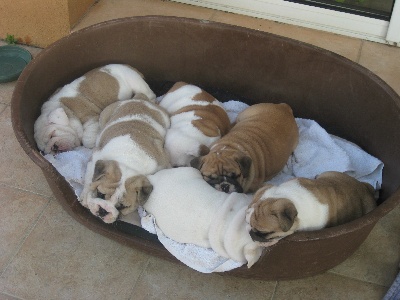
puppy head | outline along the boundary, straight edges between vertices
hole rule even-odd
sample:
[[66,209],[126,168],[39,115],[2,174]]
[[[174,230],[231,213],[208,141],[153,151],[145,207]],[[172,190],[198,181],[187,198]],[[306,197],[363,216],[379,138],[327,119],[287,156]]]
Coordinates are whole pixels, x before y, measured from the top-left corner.
[[138,175],[128,178],[125,182],[125,192],[119,202],[120,204],[120,210],[123,215],[125,215],[137,209],[139,205],[143,206],[149,197],[153,189],[152,185],[145,175]]
[[202,174],[206,182],[207,182],[216,189],[227,193],[238,192],[240,193],[247,192],[246,187],[246,182],[250,174],[250,169],[253,162],[249,156],[244,155],[238,151],[226,151],[222,152],[211,152],[205,156],[194,158],[190,163],[191,166],[199,170]]
[[127,179],[123,182],[121,170],[117,162],[113,160],[98,160],[95,165],[94,173],[91,185],[90,184],[91,196],[88,201],[88,206],[91,212],[107,223],[112,223],[117,219],[120,213],[126,215],[135,210],[139,205],[143,205],[149,196],[153,188],[148,179],[143,175],[133,176]]
[[[246,215],[246,219],[251,228],[250,235],[254,241],[263,242],[263,243],[267,242],[276,241],[284,237],[293,233],[297,225],[297,210],[293,202],[285,198],[268,198],[253,202],[247,211]],[[256,193],[255,197],[257,197]]]
[[79,121],[70,121],[63,108],[58,108],[47,115],[45,114],[41,115],[35,123],[35,138],[39,149],[45,153],[56,153],[70,150],[80,145],[81,144],[82,126]]

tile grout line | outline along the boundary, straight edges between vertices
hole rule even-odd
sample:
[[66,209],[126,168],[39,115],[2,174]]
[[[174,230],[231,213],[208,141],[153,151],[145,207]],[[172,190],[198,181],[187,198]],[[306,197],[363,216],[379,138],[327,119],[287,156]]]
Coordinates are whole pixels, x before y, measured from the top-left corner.
[[213,10],[212,14],[211,15],[208,20],[210,21],[214,21],[215,15],[217,15],[219,11],[217,10]]
[[369,281],[368,280],[364,280],[354,277],[353,277],[346,275],[334,272],[335,271],[328,271],[325,273],[328,273],[345,278],[346,278],[361,282],[362,283],[372,284],[378,286],[386,288],[390,288],[390,286],[387,286],[383,284]]
[[[15,254],[11,257],[9,261],[6,265],[3,270],[0,274],[0,277],[4,278],[4,276],[9,267],[16,257],[20,251],[23,245],[34,229],[39,221],[41,219],[45,212],[48,207],[52,201],[52,199],[49,199],[43,208],[43,209],[36,219],[34,220],[32,224],[26,231],[26,233],[19,244],[16,248]],[[0,291],[0,292],[4,292],[2,291]]]
[[22,298],[8,293],[1,292],[0,296],[3,295],[5,295],[11,297],[16,300],[23,300],[26,298]]
[[47,199],[51,199],[55,197],[54,196],[53,194],[49,195],[42,194],[38,192],[33,191],[18,187],[11,185],[7,183],[3,182],[0,181],[0,188],[1,186],[13,189],[24,192],[31,193],[35,195],[41,196]]
[[361,39],[361,44],[357,55],[356,62],[357,63],[359,64],[361,56],[362,51],[364,44],[364,40]]
[[277,289],[279,283],[277,280],[275,283],[275,286],[272,294],[270,300],[273,300],[275,298]]
[[140,278],[141,278],[143,274],[146,270],[150,263],[151,257],[149,257],[146,262],[145,265],[139,275],[136,279],[134,283],[130,294],[128,298],[129,299],[134,299],[131,297],[133,297],[135,290],[136,287],[138,283]]

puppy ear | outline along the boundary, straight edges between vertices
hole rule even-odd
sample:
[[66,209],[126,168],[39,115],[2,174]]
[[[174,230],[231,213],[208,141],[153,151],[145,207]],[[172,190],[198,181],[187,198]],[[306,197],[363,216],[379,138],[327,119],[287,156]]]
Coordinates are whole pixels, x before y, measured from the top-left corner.
[[210,151],[209,147],[205,146],[207,145],[202,144],[201,146],[200,144],[199,151],[199,156],[203,156],[207,155]]
[[298,213],[296,208],[292,202],[286,199],[282,199],[281,201],[280,199],[281,205],[281,210],[280,208],[276,215],[278,219],[279,226],[280,226],[283,232],[286,232],[290,230],[290,229],[293,225],[295,219]]
[[236,160],[239,165],[243,178],[247,178],[248,177],[250,173],[250,169],[252,164],[252,159],[248,156],[243,156],[237,159]]
[[149,101],[149,99],[145,94],[141,93],[138,93],[134,95],[133,99],[142,100]]
[[119,181],[122,175],[120,170],[116,161],[110,160],[98,160],[95,165],[94,172],[92,180],[92,182],[95,182],[101,179],[103,176],[108,175],[112,178],[116,180],[113,181]]
[[195,158],[191,160],[190,165],[190,166],[199,170],[200,170],[203,164],[202,159],[202,157],[195,157]]
[[263,199],[262,198],[262,197],[266,191],[274,186],[274,185],[266,183],[263,186],[257,190],[254,195],[253,198],[252,202],[249,204],[249,208],[250,207],[254,204]]
[[153,189],[153,185],[150,182],[147,177],[143,175],[138,175],[140,176],[134,176],[127,179],[125,183],[125,188],[127,192],[127,195],[131,198],[133,197],[129,195],[134,195],[136,192],[136,198],[139,205],[141,205],[145,204],[145,203],[149,197]]

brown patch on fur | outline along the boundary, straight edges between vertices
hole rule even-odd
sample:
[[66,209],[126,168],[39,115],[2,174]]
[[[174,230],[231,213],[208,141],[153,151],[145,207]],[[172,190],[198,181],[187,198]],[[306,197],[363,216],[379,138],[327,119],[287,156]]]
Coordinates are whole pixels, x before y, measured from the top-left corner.
[[226,112],[221,107],[211,104],[206,106],[198,106],[194,109],[195,113],[193,113],[201,119],[191,121],[193,125],[197,128],[205,135],[211,137],[219,136],[223,136],[230,131],[231,125],[228,117]]
[[106,72],[99,71],[99,69],[95,69],[85,74],[85,79],[80,83],[77,97],[65,97],[60,99],[63,106],[69,110],[69,113],[73,112],[75,116],[79,118],[82,123],[84,123],[93,117],[98,116],[105,107],[118,100],[119,84],[115,78]]
[[[146,122],[141,120],[128,120],[126,121],[121,121],[103,130],[99,141],[98,146],[102,149],[109,141],[115,137],[121,136],[129,134],[131,138],[135,141],[153,158],[157,160],[159,164],[164,166],[168,165],[169,159],[164,149],[164,138],[159,132]],[[131,115],[145,115],[150,117],[164,127],[168,126],[167,125],[162,115],[168,116],[164,109],[149,102],[150,107],[147,106],[145,102],[139,101],[128,101],[116,106],[112,115],[109,111],[105,111],[108,117],[107,123],[120,120],[120,118]],[[102,122],[106,121],[101,114]]]
[[203,90],[201,92],[195,95],[192,99],[195,101],[205,101],[211,103],[215,101],[217,99],[210,94]]
[[177,90],[183,86],[187,85],[187,83],[180,81],[182,82],[176,82],[168,91],[168,93],[171,93]]
[[163,149],[164,142],[164,138],[152,127],[148,123],[138,120],[133,120],[131,121],[126,121],[118,123],[118,125],[111,126],[103,131],[99,144],[99,147],[102,148],[114,137],[129,134],[133,140],[134,140],[153,158],[158,160],[164,156],[164,147]]
[[[235,126],[224,136],[219,140],[213,144],[209,154],[201,158],[201,166],[200,170],[203,176],[213,176],[229,174],[236,174],[237,180],[242,187],[245,193],[257,190],[262,183],[271,178],[281,171],[298,143],[299,131],[293,115],[292,110],[287,104],[281,104],[263,103],[250,106],[239,114]],[[247,156],[251,158],[252,163],[249,171],[249,175],[245,178],[238,163],[243,156]]]
[[[144,101],[148,101],[147,97],[143,95],[147,100],[141,101],[126,101],[123,103],[116,103],[120,105],[112,106],[113,113],[106,112],[109,116],[108,120],[103,120],[109,122],[116,121],[121,118],[131,115],[145,115],[150,117],[160,124],[164,127],[168,125],[165,121],[164,116],[169,116],[165,109],[158,105],[154,110],[154,104],[146,105],[147,103]],[[135,97],[134,99],[139,100],[144,100]]]
[[104,199],[109,200],[117,187],[118,187],[122,174],[117,162],[113,160],[98,160],[95,165],[94,174],[92,180],[91,188],[94,192],[97,189],[100,193],[105,195]]
[[125,215],[137,209],[139,205],[143,205],[147,200],[151,193],[153,189],[152,185],[145,175],[139,175],[128,178],[125,182],[125,187],[126,191],[121,200],[120,199],[120,204],[124,206],[125,208],[121,210],[121,213]]
[[298,179],[299,184],[315,195],[320,202],[329,205],[329,217],[327,227],[333,226],[346,223],[360,217],[365,214],[373,210],[376,206],[376,202],[374,196],[374,190],[372,186],[366,183],[360,182],[354,178],[346,174],[338,172],[325,172],[313,180],[302,178]]

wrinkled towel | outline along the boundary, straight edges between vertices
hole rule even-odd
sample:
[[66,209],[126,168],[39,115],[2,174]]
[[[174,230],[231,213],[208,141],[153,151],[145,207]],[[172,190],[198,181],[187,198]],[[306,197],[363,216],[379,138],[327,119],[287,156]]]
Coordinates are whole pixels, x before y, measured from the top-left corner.
[[86,167],[91,157],[92,150],[84,147],[78,147],[74,149],[75,150],[60,153],[55,155],[47,154],[44,156],[70,184],[74,190],[77,197],[79,197],[83,189],[85,175],[86,171]]
[[[315,121],[298,118],[296,120],[300,134],[299,143],[293,154],[289,159],[284,169],[268,183],[279,184],[295,177],[303,177],[312,178],[326,171],[336,171],[345,172],[361,181],[370,183],[376,189],[380,189],[382,182],[383,163],[370,155],[353,143],[329,134]],[[166,237],[156,225],[153,217],[141,211],[141,223],[142,227],[152,233],[157,234],[158,238],[168,251],[188,266],[200,272],[206,273],[227,271],[243,265],[219,256],[212,250],[189,244],[180,244]],[[83,188],[83,182],[87,163],[91,156],[91,150],[80,147],[71,151],[54,155],[46,155],[45,158],[50,161],[59,172],[70,183],[78,198]],[[238,113],[249,106],[239,101],[232,100],[222,103],[232,123],[234,122]],[[128,215],[121,220],[131,223]]]

